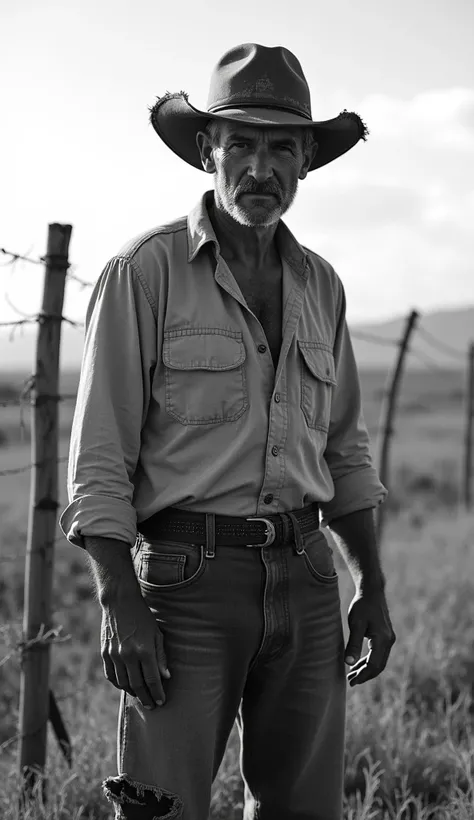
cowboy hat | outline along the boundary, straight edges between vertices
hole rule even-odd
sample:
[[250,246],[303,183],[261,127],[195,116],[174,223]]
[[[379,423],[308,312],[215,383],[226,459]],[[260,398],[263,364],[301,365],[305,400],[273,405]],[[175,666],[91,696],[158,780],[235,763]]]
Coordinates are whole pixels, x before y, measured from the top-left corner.
[[312,128],[318,149],[309,171],[327,164],[351,149],[361,139],[365,141],[369,131],[358,115],[345,110],[332,120],[312,121],[309,87],[298,59],[287,49],[280,46],[270,47],[249,43],[234,47],[225,53],[215,67],[211,77],[207,111],[202,111],[190,105],[187,92],[167,93],[150,108],[150,120],[156,132],[168,147],[182,159],[203,171],[199,149],[196,144],[196,134],[205,129],[210,120],[221,121],[236,121],[253,126],[303,126]]

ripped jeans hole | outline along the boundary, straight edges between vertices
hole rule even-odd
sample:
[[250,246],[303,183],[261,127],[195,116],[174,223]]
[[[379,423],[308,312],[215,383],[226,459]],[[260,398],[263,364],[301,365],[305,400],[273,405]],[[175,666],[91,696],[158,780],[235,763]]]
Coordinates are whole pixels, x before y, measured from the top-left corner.
[[107,778],[103,783],[103,791],[107,799],[115,805],[116,815],[116,820],[178,820],[182,817],[183,805],[180,797],[164,789],[141,783],[129,777],[125,773],[118,776]]

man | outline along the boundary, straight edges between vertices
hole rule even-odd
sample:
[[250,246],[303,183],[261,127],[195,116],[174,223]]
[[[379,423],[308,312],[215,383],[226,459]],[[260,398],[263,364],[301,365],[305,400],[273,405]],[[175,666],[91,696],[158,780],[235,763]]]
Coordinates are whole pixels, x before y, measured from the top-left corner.
[[[208,819],[211,789],[235,718],[241,734],[246,820],[340,820],[342,809],[346,681],[343,661],[350,665],[350,686],[375,678],[384,668],[394,641],[374,535],[373,510],[387,495],[371,463],[354,358],[346,324],[343,286],[328,262],[299,245],[280,219],[295,198],[299,179],[351,149],[367,133],[358,115],[345,112],[326,122],[312,121],[309,88],[297,58],[285,48],[246,44],[227,51],[213,71],[207,112],[194,109],[183,92],[160,97],[150,113],[157,134],[184,161],[214,176],[214,186],[189,215],[137,237],[108,263],[95,286],[87,312],[85,346],[71,441],[68,486],[70,504],[60,518],[64,534],[89,553],[103,613],[101,644],[106,678],[122,691],[118,747],[118,777],[109,777],[103,786],[119,817]],[[349,612],[350,639],[344,649],[338,582],[331,550],[319,525],[331,528],[357,588]],[[360,659],[364,636],[369,638],[369,654]]]

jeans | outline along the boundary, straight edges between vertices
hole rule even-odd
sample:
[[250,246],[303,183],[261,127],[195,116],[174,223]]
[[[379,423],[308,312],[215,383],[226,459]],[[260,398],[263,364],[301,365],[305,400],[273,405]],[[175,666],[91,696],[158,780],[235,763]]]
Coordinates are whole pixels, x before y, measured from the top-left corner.
[[212,783],[219,769],[235,719],[241,739],[241,770],[245,788],[244,820],[342,820],[346,693],[343,634],[338,583],[331,548],[319,528],[303,536],[299,530],[291,543],[266,547],[218,546],[205,550],[207,546],[139,537],[134,549],[134,563],[141,590],[162,631],[171,679],[163,681],[167,702],[149,711],[135,698],[122,692],[118,737],[118,777],[105,781],[105,792],[116,805],[116,818],[208,820]]

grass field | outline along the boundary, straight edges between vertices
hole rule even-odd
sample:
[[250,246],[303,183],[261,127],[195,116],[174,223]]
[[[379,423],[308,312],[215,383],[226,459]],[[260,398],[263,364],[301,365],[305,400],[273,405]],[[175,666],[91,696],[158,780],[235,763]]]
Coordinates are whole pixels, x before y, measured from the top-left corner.
[[[408,373],[404,380],[394,438],[388,522],[382,547],[383,565],[388,579],[387,596],[397,640],[385,672],[376,680],[348,691],[345,800],[344,820],[473,820],[474,806],[474,516],[461,511],[460,498],[463,432],[462,373]],[[52,648],[52,684],[74,743],[74,767],[68,771],[52,734],[49,739],[50,800],[46,811],[33,807],[29,820],[110,819],[112,811],[100,793],[100,781],[115,771],[115,740],[118,693],[104,681],[99,653],[99,608],[93,598],[84,554],[64,541],[58,528],[54,596],[55,621],[71,639]],[[9,820],[15,817],[17,722],[19,667],[15,644],[20,634],[25,546],[29,497],[29,472],[0,477],[0,817]],[[214,788],[211,818],[233,819],[242,815],[242,790],[238,767],[238,738],[234,730]],[[26,429],[21,441],[18,408],[0,408],[1,470],[6,470],[30,463],[28,405],[24,413]],[[362,373],[365,416],[376,448],[381,396],[384,386],[384,373]],[[345,635],[347,610],[353,594],[353,585],[344,564],[336,552]],[[73,400],[60,405],[60,457],[67,455]],[[65,461],[59,465],[60,507],[66,506]],[[78,376],[62,375],[61,393],[74,393]],[[22,379],[9,377],[12,388],[0,387],[0,400],[14,395]]]

